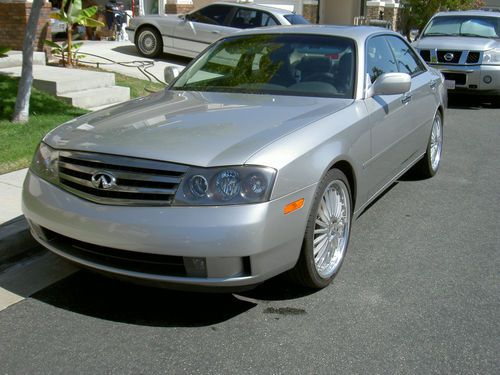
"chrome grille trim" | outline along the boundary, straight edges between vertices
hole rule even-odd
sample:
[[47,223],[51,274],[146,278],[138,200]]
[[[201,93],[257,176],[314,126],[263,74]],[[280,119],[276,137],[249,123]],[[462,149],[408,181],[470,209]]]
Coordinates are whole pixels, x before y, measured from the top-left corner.
[[[59,186],[71,193],[82,198],[99,204],[129,206],[171,206],[179,185],[188,167],[183,165],[159,161],[103,154],[67,151],[60,151],[59,156],[58,168],[59,172]],[[117,184],[107,189],[95,187],[92,182],[92,176],[99,172],[103,172],[114,175]]]
[[[482,57],[482,52],[478,51],[473,51],[465,50],[461,51],[453,50],[429,49],[420,49],[419,52],[420,56],[428,63],[433,64],[460,65],[477,65],[481,63]],[[453,53],[455,57],[452,61],[449,62],[445,61],[444,56],[447,52]]]

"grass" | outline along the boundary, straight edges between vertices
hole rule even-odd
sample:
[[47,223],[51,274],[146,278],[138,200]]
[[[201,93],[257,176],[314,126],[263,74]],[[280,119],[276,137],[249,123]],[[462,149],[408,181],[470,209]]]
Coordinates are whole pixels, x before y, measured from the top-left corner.
[[14,124],[10,122],[14,109],[17,93],[18,79],[0,75],[0,174],[27,167],[30,163],[36,147],[39,142],[47,132],[64,122],[89,112],[83,109],[74,107],[48,94],[33,88],[30,100],[30,115],[29,122],[25,124]]
[[[45,134],[57,126],[73,118],[88,113],[84,109],[73,107],[65,102],[45,93],[33,88],[30,101],[30,115],[28,124],[14,124],[10,122],[14,109],[17,93],[18,79],[0,75],[0,174],[9,172],[29,166],[36,147]],[[150,82],[115,73],[116,84],[121,86],[130,87],[132,98],[149,95],[151,91],[158,91],[164,89],[164,85]]]

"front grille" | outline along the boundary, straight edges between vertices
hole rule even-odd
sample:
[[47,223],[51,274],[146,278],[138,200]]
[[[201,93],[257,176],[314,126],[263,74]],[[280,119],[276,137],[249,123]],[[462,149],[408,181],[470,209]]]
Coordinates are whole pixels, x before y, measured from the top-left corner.
[[421,50],[420,53],[421,57],[425,60],[423,61],[430,62],[430,50]]
[[166,255],[145,253],[123,250],[100,246],[70,238],[43,228],[44,234],[51,245],[69,255],[92,263],[121,269],[133,272],[170,276],[186,277],[187,275],[183,257]]
[[475,64],[479,63],[480,57],[480,52],[472,51],[471,50],[468,54],[466,62],[468,64]]
[[[158,206],[166,206],[171,205],[181,180],[188,167],[183,165],[144,159],[140,159],[128,157],[80,152],[61,151],[59,155],[59,185],[66,190],[80,197],[100,204],[115,205]],[[96,178],[105,174],[105,181],[111,182],[110,178],[114,178],[113,183],[106,187],[101,184],[92,181],[92,177]]]
[[[437,59],[439,63],[454,64],[458,64],[460,60],[462,53],[461,51],[448,51],[438,50],[437,53]],[[449,61],[445,59],[445,55],[449,54],[453,56]]]
[[451,73],[443,72],[443,74],[446,80],[450,80],[455,81],[455,84],[458,85],[465,85],[466,83],[466,74],[458,73]]

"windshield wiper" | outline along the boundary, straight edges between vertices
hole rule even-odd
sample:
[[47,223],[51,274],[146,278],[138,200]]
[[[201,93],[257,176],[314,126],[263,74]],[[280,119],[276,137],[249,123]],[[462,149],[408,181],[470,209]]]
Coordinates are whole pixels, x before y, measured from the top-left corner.
[[471,37],[486,38],[492,38],[492,37],[481,35],[470,33],[460,33],[459,36]]
[[431,36],[453,36],[458,34],[452,34],[436,32],[432,32],[434,33],[426,33],[422,35],[422,37]]

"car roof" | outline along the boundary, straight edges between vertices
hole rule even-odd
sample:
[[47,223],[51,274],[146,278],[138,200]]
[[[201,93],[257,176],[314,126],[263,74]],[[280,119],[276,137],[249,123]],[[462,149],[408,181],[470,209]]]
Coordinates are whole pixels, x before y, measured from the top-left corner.
[[293,14],[294,12],[284,9],[275,7],[256,4],[250,3],[246,3],[226,2],[215,2],[207,5],[227,5],[236,6],[242,8],[247,8],[260,10],[272,12],[276,14],[282,15],[286,15]]
[[434,15],[433,18],[439,16],[480,16],[487,17],[485,16],[494,17],[500,17],[500,12],[495,12],[483,10],[469,10],[465,11],[455,11],[439,12]]
[[401,35],[393,31],[384,28],[372,26],[350,26],[328,25],[312,25],[278,26],[254,29],[248,29],[232,35],[241,35],[264,34],[309,34],[333,36],[338,36],[353,39],[359,42],[366,40],[369,36],[377,34],[390,34],[400,36]]

